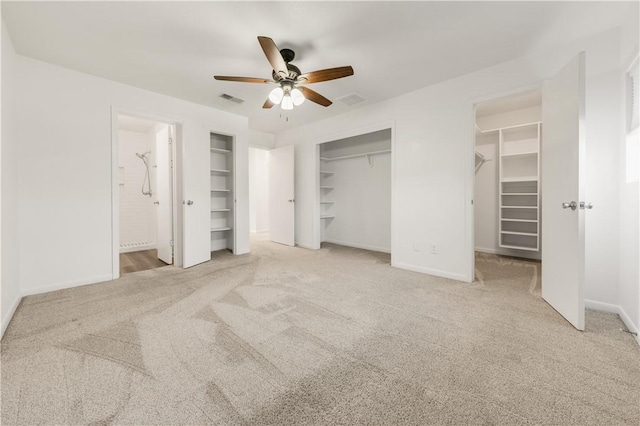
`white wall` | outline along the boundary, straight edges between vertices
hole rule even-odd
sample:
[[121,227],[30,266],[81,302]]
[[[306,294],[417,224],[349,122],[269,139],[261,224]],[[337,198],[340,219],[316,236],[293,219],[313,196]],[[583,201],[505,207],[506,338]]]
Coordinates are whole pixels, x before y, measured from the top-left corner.
[[1,43],[1,130],[0,167],[1,191],[2,195],[0,213],[1,222],[0,233],[1,272],[0,309],[1,324],[0,337],[2,336],[20,300],[19,275],[19,212],[18,208],[19,198],[19,180],[18,141],[14,124],[15,112],[14,100],[16,95],[14,88],[16,77],[14,68],[16,59],[14,48],[11,40],[2,21]]
[[[621,309],[620,314],[630,330],[636,332],[640,332],[640,210],[640,186],[638,182],[628,182],[626,170],[627,165],[626,136],[620,140],[619,174],[620,194],[620,279],[619,302]],[[630,13],[622,28],[622,34],[620,47],[621,71],[620,91],[626,92],[626,83],[624,79],[624,74],[639,50],[638,40],[640,40],[638,4],[635,4],[635,13]],[[627,124],[626,119],[621,119],[620,125],[626,135]],[[640,169],[640,159],[636,152],[635,164]],[[626,107],[625,102],[620,108]],[[640,137],[636,134],[636,138]]]
[[[118,154],[119,159],[118,163],[121,175],[119,183],[120,217],[120,251],[136,251],[131,249],[145,250],[155,248],[156,240],[156,209],[153,203],[157,198],[142,194],[142,188],[147,170],[143,162],[136,154],[142,154],[146,152],[155,153],[155,141],[156,133],[154,128],[147,133],[142,133],[125,130],[118,130],[118,141],[119,145]],[[149,154],[148,159],[152,194],[155,194],[156,169],[152,167],[155,163],[155,155]],[[149,185],[145,182],[145,193]]]
[[[473,244],[471,236],[473,184],[473,103],[539,86],[543,80],[554,74],[581,50],[585,50],[587,57],[586,73],[587,153],[588,168],[599,172],[590,174],[588,192],[589,199],[598,207],[591,212],[588,225],[593,234],[588,238],[586,298],[609,303],[618,303],[617,285],[618,265],[618,172],[619,108],[620,94],[616,89],[619,77],[618,57],[619,30],[614,30],[549,51],[495,66],[325,120],[277,134],[277,146],[296,144],[296,240],[302,246],[312,246],[315,235],[313,217],[316,183],[315,144],[337,134],[391,120],[395,121],[395,131],[392,221],[392,261],[395,266],[462,280],[471,281]],[[431,243],[440,246],[439,254],[432,254],[426,249]]]
[[183,151],[178,155],[191,161],[184,171],[183,198],[195,201],[191,209],[185,211],[185,233],[191,232],[196,240],[191,246],[196,254],[210,256],[209,207],[209,131],[215,131],[236,136],[236,158],[238,171],[236,183],[237,199],[236,210],[237,254],[247,253],[249,249],[248,164],[248,122],[246,118],[73,71],[17,55],[16,60],[16,131],[19,136],[20,216],[20,282],[23,295],[106,280],[112,278],[112,193],[111,110],[154,118],[164,122],[180,122],[182,130]]
[[268,133],[251,129],[249,129],[249,146],[255,148],[260,148],[269,150],[275,148],[275,135]]
[[269,151],[265,149],[253,148],[249,148],[249,178],[250,232],[265,232],[269,230]]
[[[335,215],[334,218],[322,220],[321,224],[324,232],[323,241],[349,246],[385,252],[390,252],[391,248],[391,153],[373,156],[373,166],[370,168],[366,157],[360,157],[324,162],[322,169],[330,170],[334,173],[322,178],[322,185],[335,188],[326,193],[326,199],[336,202],[325,207],[326,214]],[[321,145],[321,156],[330,158],[391,149],[391,130],[385,130],[327,143]]]
[[497,253],[498,249],[498,188],[499,176],[498,167],[499,163],[498,148],[499,136],[496,131],[489,134],[476,136],[476,151],[483,155],[487,160],[475,174],[474,217],[475,249],[482,252]]

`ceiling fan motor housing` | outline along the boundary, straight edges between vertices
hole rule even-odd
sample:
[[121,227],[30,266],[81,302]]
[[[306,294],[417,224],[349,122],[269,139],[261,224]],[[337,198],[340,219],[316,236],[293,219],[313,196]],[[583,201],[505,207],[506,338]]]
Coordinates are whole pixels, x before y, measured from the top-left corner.
[[285,48],[280,50],[280,55],[281,53],[283,59],[286,63],[288,71],[287,77],[285,78],[275,72],[275,69],[272,73],[272,76],[275,81],[292,80],[294,82],[301,73],[300,69],[296,66],[290,63],[295,57],[295,52],[290,49]]

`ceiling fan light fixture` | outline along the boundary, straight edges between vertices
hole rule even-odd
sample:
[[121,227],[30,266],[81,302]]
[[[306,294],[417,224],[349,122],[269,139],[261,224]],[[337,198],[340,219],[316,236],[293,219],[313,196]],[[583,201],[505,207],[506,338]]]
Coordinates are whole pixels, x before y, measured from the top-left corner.
[[284,90],[280,87],[278,87],[274,89],[269,93],[269,100],[275,104],[279,104],[282,100],[284,95]]
[[291,96],[292,95],[286,94],[282,99],[281,104],[281,108],[284,110],[293,110],[294,104],[294,102]]
[[299,89],[295,88],[291,90],[291,97],[295,106],[301,105],[304,102],[305,98],[303,94]]

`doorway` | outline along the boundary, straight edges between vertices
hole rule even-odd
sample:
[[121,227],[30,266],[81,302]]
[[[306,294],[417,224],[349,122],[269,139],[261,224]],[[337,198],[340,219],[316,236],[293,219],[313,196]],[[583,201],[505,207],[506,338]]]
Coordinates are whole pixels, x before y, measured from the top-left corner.
[[174,264],[174,152],[173,145],[176,130],[174,125],[131,115],[117,114],[117,158],[118,184],[117,189],[118,211],[118,227],[114,231],[114,238],[117,242],[118,255],[113,261],[118,263],[117,270],[120,275]]
[[270,150],[251,147],[249,149],[249,202],[250,232],[253,240],[255,236],[262,239],[268,239],[269,229],[269,172]]

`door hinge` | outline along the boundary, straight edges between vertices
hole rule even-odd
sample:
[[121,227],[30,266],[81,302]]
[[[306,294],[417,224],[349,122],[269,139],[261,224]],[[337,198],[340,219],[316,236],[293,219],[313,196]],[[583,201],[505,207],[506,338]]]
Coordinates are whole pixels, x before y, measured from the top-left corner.
[[172,144],[173,140],[172,138],[169,138],[169,144]]

